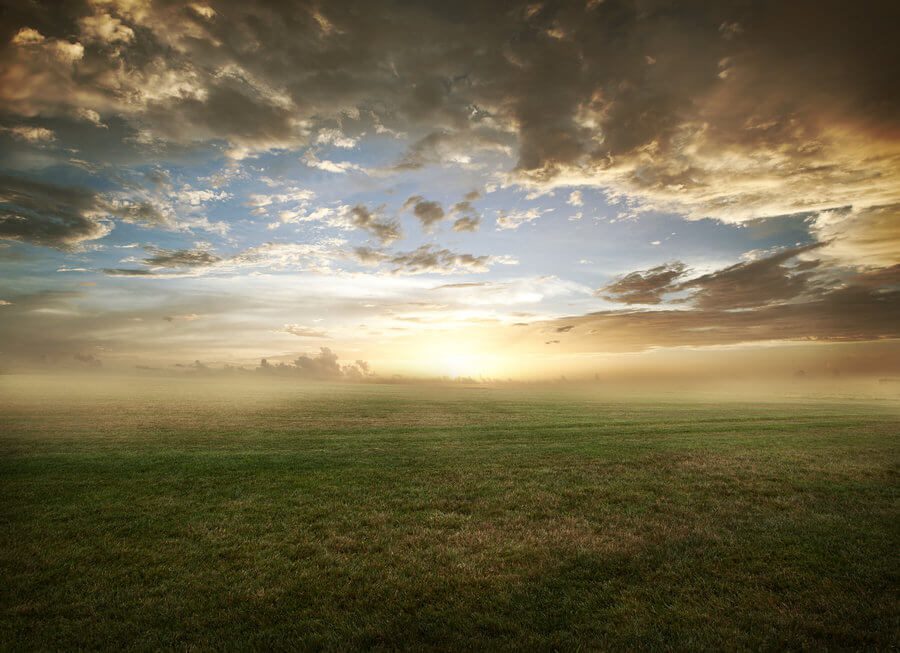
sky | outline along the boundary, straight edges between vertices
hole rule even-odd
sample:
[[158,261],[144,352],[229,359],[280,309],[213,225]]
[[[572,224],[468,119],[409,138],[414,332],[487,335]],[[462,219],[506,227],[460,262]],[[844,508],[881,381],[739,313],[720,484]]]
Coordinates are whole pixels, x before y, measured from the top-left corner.
[[239,366],[319,378],[411,377],[538,378],[627,376],[888,375],[900,372],[900,42],[897,2],[587,0],[568,2],[297,1],[19,0],[3,3],[0,15],[0,369],[194,371]]

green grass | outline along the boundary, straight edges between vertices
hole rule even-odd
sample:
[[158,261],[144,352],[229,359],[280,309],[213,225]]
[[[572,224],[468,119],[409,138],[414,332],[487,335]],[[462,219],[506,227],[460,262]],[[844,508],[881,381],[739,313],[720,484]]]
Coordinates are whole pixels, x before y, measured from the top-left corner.
[[601,389],[545,390],[258,384],[239,389],[174,381],[62,386],[8,376],[0,386],[0,648],[22,650],[72,648],[358,649],[896,649],[900,643],[898,478],[900,415],[892,402],[787,400],[771,403],[609,398]]

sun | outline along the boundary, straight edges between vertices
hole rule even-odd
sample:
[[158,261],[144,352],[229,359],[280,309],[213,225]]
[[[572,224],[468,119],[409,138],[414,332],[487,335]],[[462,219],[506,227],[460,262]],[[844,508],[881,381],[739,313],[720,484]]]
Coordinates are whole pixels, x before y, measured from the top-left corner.
[[475,379],[486,379],[510,376],[507,356],[497,351],[496,343],[472,337],[467,338],[458,333],[455,338],[431,336],[419,342],[418,346],[408,349],[404,352],[411,364],[410,370],[414,369],[416,374],[454,379],[470,378]]
[[481,367],[479,359],[475,354],[457,351],[451,351],[443,354],[441,358],[443,371],[446,375],[453,378],[466,377],[475,377],[481,375]]

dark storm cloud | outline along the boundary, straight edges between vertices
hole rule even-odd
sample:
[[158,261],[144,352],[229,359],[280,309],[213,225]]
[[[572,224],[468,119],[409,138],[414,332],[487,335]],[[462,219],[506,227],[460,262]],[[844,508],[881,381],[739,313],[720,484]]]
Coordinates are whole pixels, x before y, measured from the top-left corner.
[[579,332],[587,334],[573,341],[571,346],[582,351],[638,351],[656,347],[708,346],[783,340],[810,341],[865,341],[900,338],[900,290],[875,290],[861,284],[827,291],[807,301],[766,305],[755,310],[740,311],[707,309],[635,311],[631,312],[613,311],[596,313],[566,320],[577,324]]
[[158,273],[151,270],[135,268],[136,269],[128,268],[104,268],[101,270],[106,276],[121,277],[152,277],[159,276]]
[[[741,263],[685,281],[677,281],[686,272],[679,264],[660,267],[678,273],[667,281],[663,277],[667,272],[657,269],[624,277],[620,282],[632,277],[621,295],[638,294],[644,299],[632,303],[661,303],[663,295],[684,290],[693,294],[673,302],[673,308],[629,311],[605,311],[565,319],[566,324],[557,327],[553,322],[542,328],[540,333],[576,325],[578,333],[572,345],[585,350],[630,351],[658,347],[722,345],[773,340],[834,341],[861,341],[900,338],[900,266],[872,270],[841,278],[818,276],[819,260],[801,258],[824,250],[824,243],[810,246],[791,248],[760,259]],[[656,276],[656,283],[645,281]]]
[[154,247],[145,247],[146,251],[151,254],[139,261],[147,268],[105,268],[101,270],[106,276],[162,278],[191,275],[206,268],[211,268],[225,260],[221,257],[205,249],[166,249]]
[[0,239],[13,240],[65,250],[76,248],[86,242],[106,236],[113,228],[112,219],[144,226],[171,227],[173,222],[170,216],[151,202],[116,198],[83,187],[65,186],[25,177],[0,175]]
[[[118,121],[128,128],[104,147],[115,152],[127,142],[152,159],[168,145],[228,142],[228,155],[238,158],[262,149],[300,147],[321,124],[352,123],[358,131],[405,132],[412,142],[397,169],[414,169],[437,162],[465,165],[473,153],[510,150],[517,159],[513,177],[525,183],[599,185],[636,199],[644,206],[733,221],[850,206],[857,212],[900,203],[900,90],[894,79],[900,52],[894,29],[900,21],[900,4],[880,1],[862,6],[836,0],[689,2],[618,0],[599,2],[430,2],[397,4],[389,1],[250,3],[230,0],[202,3],[108,1],[101,3],[21,3],[5,12],[0,55],[0,102],[6,115],[18,119],[70,121],[108,137],[97,125]],[[868,219],[826,225],[856,243],[871,243]],[[850,246],[837,252],[852,259],[862,251]]]
[[733,309],[758,307],[769,303],[789,300],[815,290],[817,286],[816,278],[821,264],[818,260],[796,260],[801,256],[823,248],[824,242],[810,245],[785,249],[770,255],[738,263],[720,270],[685,280],[690,271],[683,262],[667,263],[648,270],[633,272],[601,288],[596,294],[608,300],[629,304],[658,304],[663,302],[666,295],[683,292],[691,293],[677,302],[689,302],[703,309]]
[[94,240],[105,236],[111,229],[110,223],[103,219],[100,200],[94,192],[85,189],[60,186],[39,181],[5,175],[0,175],[0,239],[14,240],[66,250],[71,249],[86,241]]
[[143,259],[144,264],[153,267],[173,268],[188,267],[199,267],[210,266],[222,261],[222,258],[204,249],[197,249],[189,250],[185,249],[171,250],[156,248],[147,248],[152,256]]
[[674,291],[673,283],[687,272],[687,266],[680,262],[663,264],[647,270],[632,272],[598,290],[595,294],[611,301],[629,304],[659,304],[663,299],[663,295]]
[[677,285],[674,289],[694,291],[691,300],[697,307],[704,309],[726,309],[751,308],[792,299],[815,290],[815,277],[820,264],[818,260],[794,261],[798,256],[820,248],[822,244],[815,244],[810,246],[790,248],[764,258],[739,263],[718,271],[695,278]]

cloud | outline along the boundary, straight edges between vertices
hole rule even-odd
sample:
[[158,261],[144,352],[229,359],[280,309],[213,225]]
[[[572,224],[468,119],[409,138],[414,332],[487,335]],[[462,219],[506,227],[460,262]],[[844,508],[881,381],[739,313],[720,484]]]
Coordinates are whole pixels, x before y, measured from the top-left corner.
[[[587,62],[578,75],[561,76],[543,87],[555,100],[525,105],[520,124],[520,156],[516,175],[542,189],[581,183],[606,189],[612,199],[632,202],[643,210],[671,211],[693,218],[715,217],[730,223],[852,205],[857,210],[897,203],[900,198],[900,140],[896,126],[900,96],[888,81],[883,62],[899,58],[897,48],[880,49],[887,36],[879,22],[898,19],[896,7],[855,13],[844,3],[784,5],[763,3],[749,7],[732,3],[687,7],[673,13],[659,8],[639,12],[632,2],[599,3],[591,9],[593,29],[573,30],[573,49],[556,57]],[[577,12],[546,11],[562,22],[575,21]],[[537,50],[526,53],[527,71],[538,71]],[[721,31],[721,25],[739,25],[742,29]],[[648,49],[654,53],[652,67],[645,59]],[[614,31],[617,37],[607,41],[600,35]],[[548,58],[555,70],[568,68]]]
[[367,231],[372,235],[383,245],[389,244],[401,238],[402,234],[399,224],[394,221],[381,220],[365,206],[360,204],[349,209],[347,213],[349,224],[358,229]]
[[467,231],[472,232],[476,231],[480,225],[481,221],[481,217],[471,202],[481,197],[479,191],[473,191],[466,194],[464,200],[454,204],[451,210],[451,214],[458,216],[453,225],[453,230],[457,232]]
[[82,38],[87,42],[98,42],[102,44],[125,43],[131,42],[134,38],[134,31],[119,19],[106,13],[81,17],[78,21]]
[[795,299],[816,289],[814,280],[820,264],[817,260],[793,261],[798,257],[820,248],[821,243],[808,246],[786,249],[758,259],[739,263],[717,271],[682,282],[675,287],[675,291],[685,290],[694,291],[688,300],[701,309],[715,310],[752,308]]
[[471,169],[478,167],[473,161],[473,154],[488,152],[508,153],[510,149],[510,139],[506,131],[476,124],[468,125],[460,116],[455,122],[464,129],[456,130],[438,129],[424,136],[410,145],[403,157],[393,168],[402,171],[416,170],[435,164],[451,165]]
[[574,207],[580,207],[584,204],[581,191],[571,191],[567,201],[567,204]]
[[329,381],[347,380],[358,381],[372,375],[369,365],[366,361],[360,360],[344,365],[340,364],[337,354],[327,347],[321,347],[318,353],[313,355],[303,354],[294,360],[292,364],[280,363],[272,365],[267,359],[263,359],[256,371],[267,374],[280,374],[296,376],[310,380]]
[[504,214],[497,218],[496,224],[498,229],[505,230],[513,230],[518,229],[521,225],[532,222],[541,216],[542,211],[538,209],[531,209],[523,211],[512,211]]
[[234,274],[243,269],[259,268],[273,270],[301,270],[320,273],[334,272],[330,266],[334,261],[349,258],[344,248],[345,241],[334,238],[325,238],[315,242],[303,243],[279,243],[269,242],[242,250],[229,256],[221,256],[206,248],[200,247],[189,249],[167,249],[148,246],[144,248],[151,256],[129,261],[142,264],[147,268],[103,268],[102,272],[110,276],[157,278],[175,278],[185,276],[198,276],[210,273]]
[[146,249],[153,255],[142,260],[144,264],[153,268],[178,268],[205,267],[214,265],[220,262],[222,258],[205,249],[196,249],[190,250],[186,249],[170,250],[160,248],[150,247]]
[[232,196],[228,193],[223,191],[217,191],[210,189],[195,189],[186,185],[181,189],[173,194],[178,201],[191,206],[198,206],[207,202],[227,200]]
[[351,138],[344,135],[339,129],[329,128],[325,128],[318,131],[315,143],[325,145],[330,144],[336,147],[348,149],[355,147],[358,142],[358,139]]
[[387,259],[388,255],[383,252],[367,247],[358,247],[354,248],[354,256],[362,263],[366,265],[372,265],[377,264]]
[[328,335],[323,331],[298,324],[285,324],[280,331],[286,333],[299,337],[320,338],[328,338]]
[[483,272],[488,270],[491,257],[486,255],[482,256],[476,256],[469,254],[458,254],[446,249],[439,248],[429,245],[424,245],[412,251],[396,254],[389,259],[394,266],[395,272],[414,273],[431,273],[448,274],[461,271],[470,272]]
[[411,208],[416,218],[421,222],[423,227],[426,231],[430,231],[439,222],[444,219],[445,213],[441,205],[437,202],[425,200],[422,196],[411,196],[403,204],[404,209]]
[[830,289],[804,301],[766,304],[753,310],[726,310],[698,308],[674,310],[604,311],[578,317],[566,317],[566,322],[575,325],[580,335],[570,343],[575,351],[638,351],[661,347],[701,347],[775,341],[826,342],[851,342],[900,338],[900,293],[896,290],[872,289],[863,281],[846,287]]
[[[214,8],[199,3],[75,3],[49,17],[26,6],[11,18],[9,43],[0,55],[0,98],[10,115],[38,120],[76,114],[114,116],[132,131],[126,138],[190,147],[225,142],[234,157],[275,148],[352,147],[361,133],[415,135],[396,168],[411,170],[435,163],[472,168],[486,156],[514,157],[510,181],[542,188],[571,185],[602,188],[615,200],[634,200],[637,208],[675,211],[693,218],[713,217],[731,222],[852,206],[855,212],[900,203],[900,139],[896,124],[900,100],[891,72],[900,57],[890,29],[899,19],[897,6],[883,2],[862,12],[844,2],[755,3],[723,2],[670,7],[627,0],[583,3],[512,3],[505,12],[480,2],[457,2],[452,22],[436,8],[344,3],[302,11],[222,0]],[[360,169],[356,163],[321,160],[308,149],[306,164],[337,174]],[[868,220],[847,223],[859,241],[871,240]],[[512,229],[522,221],[507,215],[499,224]],[[78,43],[51,35],[78,35]]]
[[863,266],[889,266],[900,263],[900,203],[896,204],[863,208],[841,208],[819,213],[812,224],[812,231],[820,241],[828,243],[822,251],[823,257],[834,259],[838,264]]
[[827,244],[816,243],[808,246],[790,248],[689,279],[683,279],[689,273],[683,263],[675,263],[628,275],[605,287],[601,292],[610,293],[609,299],[636,304],[662,304],[664,294],[683,292],[690,294],[671,301],[671,307],[651,310],[603,311],[579,317],[566,318],[564,326],[575,325],[580,335],[575,346],[611,351],[633,351],[657,347],[707,346],[783,340],[820,341],[866,341],[900,337],[900,265],[836,278],[820,268],[820,261],[808,257],[827,251]]
[[109,215],[113,216],[125,222],[152,226],[171,227],[175,225],[173,211],[168,207],[160,203],[149,200],[113,199],[105,202],[103,206]]
[[436,274],[475,273],[488,271],[493,264],[514,265],[518,263],[516,259],[507,256],[477,255],[459,253],[432,245],[422,245],[414,250],[405,252],[391,253],[384,252],[365,247],[359,247],[354,250],[355,257],[362,263],[367,265],[390,264],[394,274],[418,274],[431,273]]
[[85,242],[105,237],[112,229],[111,223],[105,219],[102,202],[95,192],[79,188],[68,187],[7,175],[0,175],[0,239],[13,240],[70,251]]
[[479,216],[463,216],[454,221],[453,226],[453,230],[457,232],[472,232],[477,231],[481,221]]
[[318,153],[315,148],[311,148],[303,154],[302,160],[307,166],[327,172],[338,174],[344,174],[348,172],[357,172],[366,173],[365,169],[357,164],[350,162],[338,162],[327,160],[323,160],[318,157]]
[[679,261],[660,265],[647,270],[632,272],[603,287],[596,292],[597,295],[611,301],[629,304],[659,304],[663,299],[663,295],[675,291],[673,283],[687,272],[687,266]]
[[210,223],[206,218],[192,215],[193,207],[205,201],[225,199],[226,194],[184,189],[175,194],[175,198],[186,203],[187,207],[167,203],[154,192],[148,192],[130,183],[124,184],[121,190],[101,192],[79,186],[61,186],[42,180],[9,175],[0,175],[0,239],[14,240],[65,250],[71,250],[82,246],[85,242],[102,238],[111,232],[114,220],[143,226],[169,229],[188,229],[197,228],[217,232],[227,231],[227,223]]
[[169,323],[173,323],[177,321],[192,322],[200,319],[200,316],[194,313],[178,315],[167,315],[162,318]]
[[98,368],[102,367],[102,361],[94,355],[89,353],[78,353],[73,356],[74,360],[88,367],[94,368]]
[[795,260],[823,247],[822,243],[785,249],[688,279],[689,269],[684,263],[678,261],[661,265],[644,271],[632,272],[599,289],[596,294],[610,301],[632,304],[661,304],[667,294],[688,293],[685,297],[673,300],[680,303],[691,303],[700,308],[722,310],[752,308],[775,302],[787,301],[817,289],[816,278],[820,265],[818,260]]
[[15,126],[8,128],[0,128],[0,131],[9,133],[13,138],[31,143],[38,143],[54,141],[56,137],[55,133],[51,130],[43,127],[23,126]]
[[163,276],[151,270],[136,268],[102,268],[101,270],[105,275],[115,277],[152,277]]
[[459,283],[444,284],[435,287],[434,290],[452,289],[469,288],[477,288],[489,286],[489,282],[463,282]]
[[107,128],[109,127],[102,122],[100,114],[95,110],[83,108],[75,108],[74,114],[77,118],[91,123],[97,127],[103,128]]

